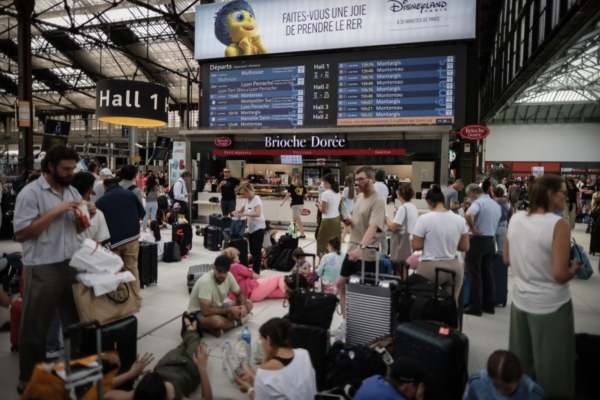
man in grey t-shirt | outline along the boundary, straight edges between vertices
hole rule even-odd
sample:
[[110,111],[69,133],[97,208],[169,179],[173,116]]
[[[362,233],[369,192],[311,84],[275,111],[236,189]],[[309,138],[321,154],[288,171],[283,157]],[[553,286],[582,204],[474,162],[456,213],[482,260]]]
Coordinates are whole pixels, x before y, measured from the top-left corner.
[[457,179],[454,183],[442,191],[445,197],[445,206],[447,210],[450,210],[457,214],[460,207],[459,198],[457,193],[464,189],[464,184],[462,179]]

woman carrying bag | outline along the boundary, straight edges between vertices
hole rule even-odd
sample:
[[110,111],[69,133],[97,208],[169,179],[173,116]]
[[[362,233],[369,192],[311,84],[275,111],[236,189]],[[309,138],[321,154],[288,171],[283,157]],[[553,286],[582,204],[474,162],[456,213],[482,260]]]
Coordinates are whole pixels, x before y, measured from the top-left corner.
[[405,275],[407,271],[400,265],[401,261],[406,261],[413,253],[411,242],[412,238],[412,234],[418,218],[418,209],[411,201],[415,194],[414,189],[410,186],[402,186],[398,188],[398,197],[401,203],[401,207],[399,207],[393,222],[386,217],[385,221],[388,228],[392,232],[392,236],[390,246],[390,255],[394,268],[394,274],[400,276],[406,279]]
[[256,195],[253,186],[249,183],[242,183],[238,190],[239,194],[245,199],[242,206],[239,210],[232,213],[232,216],[239,218],[247,217],[248,224],[250,251],[253,261],[253,270],[256,274],[260,274],[260,261],[262,258],[262,247],[266,225],[264,215],[262,211],[262,202],[260,196]]

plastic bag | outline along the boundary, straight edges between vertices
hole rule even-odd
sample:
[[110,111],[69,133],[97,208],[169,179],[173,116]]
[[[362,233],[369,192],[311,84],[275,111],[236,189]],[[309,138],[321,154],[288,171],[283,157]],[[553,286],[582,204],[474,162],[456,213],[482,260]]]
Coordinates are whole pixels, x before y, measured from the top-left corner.
[[100,274],[96,273],[81,273],[77,275],[77,280],[88,287],[93,287],[95,296],[100,296],[113,291],[116,290],[120,283],[125,283],[135,281],[135,278],[131,272],[127,271],[126,272],[112,273],[104,273]]
[[115,273],[121,270],[124,266],[122,259],[111,251],[90,239],[88,238],[84,240],[80,249],[76,251],[71,260],[70,266],[82,271],[93,273]]

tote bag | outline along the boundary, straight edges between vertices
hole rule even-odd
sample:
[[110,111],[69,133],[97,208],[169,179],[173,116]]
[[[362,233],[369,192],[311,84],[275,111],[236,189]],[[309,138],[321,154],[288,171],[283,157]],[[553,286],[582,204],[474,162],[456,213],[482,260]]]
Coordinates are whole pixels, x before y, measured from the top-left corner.
[[399,229],[392,233],[391,243],[390,248],[391,248],[390,255],[392,262],[397,263],[402,261],[406,261],[412,254],[412,249],[410,239],[410,234],[408,231],[407,227],[408,211],[405,206],[401,206],[405,208],[405,217],[402,225],[404,228],[404,233],[399,233],[400,229]]
[[82,283],[72,284],[75,301],[79,316],[81,321],[97,320],[102,325],[108,324],[117,321],[135,314],[139,311],[136,301],[129,284],[125,283],[120,284],[116,290],[98,297],[94,293],[94,289],[86,286]]

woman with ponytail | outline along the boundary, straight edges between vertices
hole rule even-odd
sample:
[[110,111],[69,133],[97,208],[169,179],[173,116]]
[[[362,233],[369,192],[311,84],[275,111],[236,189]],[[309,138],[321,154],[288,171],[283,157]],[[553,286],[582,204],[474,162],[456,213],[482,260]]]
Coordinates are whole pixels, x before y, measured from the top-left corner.
[[313,400],[317,394],[315,372],[310,359],[309,353],[303,349],[293,349],[290,342],[291,332],[290,322],[281,318],[273,318],[262,325],[259,330],[260,338],[265,354],[264,362],[255,373],[249,365],[245,364],[242,372],[236,380],[241,391],[248,393],[250,400]]
[[164,252],[164,241],[161,235],[160,229],[160,225],[157,220],[152,220],[150,224],[150,228],[151,232],[146,234],[143,238],[143,242],[153,243],[157,243],[157,259],[159,262],[163,260]]
[[[437,184],[427,192],[426,199],[430,212],[419,217],[413,232],[412,247],[414,251],[423,250],[415,273],[423,276],[432,282],[435,280],[435,268],[442,267],[450,269],[456,272],[454,288],[455,299],[457,300],[463,281],[464,269],[457,257],[457,251],[464,252],[469,251],[469,244],[468,227],[463,218],[445,209],[445,198],[441,189]],[[448,274],[439,274],[438,284],[452,294],[453,278]]]

